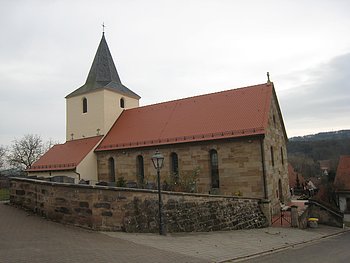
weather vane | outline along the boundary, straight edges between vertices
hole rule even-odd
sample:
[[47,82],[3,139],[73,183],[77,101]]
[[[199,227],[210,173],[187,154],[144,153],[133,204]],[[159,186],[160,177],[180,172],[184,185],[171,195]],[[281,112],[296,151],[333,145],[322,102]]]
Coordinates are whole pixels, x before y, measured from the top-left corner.
[[103,29],[103,35],[105,32],[105,27],[106,27],[104,23],[104,21],[102,25]]

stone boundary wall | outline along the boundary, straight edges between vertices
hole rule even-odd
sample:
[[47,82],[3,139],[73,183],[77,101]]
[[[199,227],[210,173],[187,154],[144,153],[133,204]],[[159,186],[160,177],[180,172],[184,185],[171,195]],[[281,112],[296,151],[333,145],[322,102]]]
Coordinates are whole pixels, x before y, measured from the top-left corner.
[[307,207],[303,213],[299,217],[299,228],[303,229],[308,227],[308,218],[312,217],[313,218],[317,218],[319,219],[318,223],[321,224],[342,228],[344,223],[343,220],[344,216],[343,215],[340,211],[336,211],[333,209],[327,207],[318,202],[318,201],[310,199],[305,205],[307,205]]
[[[151,190],[83,185],[50,182],[31,179],[12,178],[10,188],[10,202],[14,205],[23,207],[49,219],[60,222],[102,231],[151,232],[158,232],[158,191]],[[270,210],[264,206],[269,203],[260,203],[260,199],[254,199],[212,195],[168,192],[162,191],[164,214],[167,232],[215,231],[220,230],[247,229],[268,226],[269,221],[261,211]]]

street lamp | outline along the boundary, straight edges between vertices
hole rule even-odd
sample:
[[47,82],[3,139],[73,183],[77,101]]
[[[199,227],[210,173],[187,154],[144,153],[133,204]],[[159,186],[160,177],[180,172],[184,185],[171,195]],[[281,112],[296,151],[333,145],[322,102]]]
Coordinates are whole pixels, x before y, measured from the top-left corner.
[[157,150],[155,154],[152,157],[152,161],[154,166],[157,171],[157,176],[158,190],[159,208],[159,233],[160,235],[164,235],[166,234],[164,230],[163,220],[162,215],[162,201],[161,194],[160,175],[160,169],[163,167],[164,157],[161,153]]

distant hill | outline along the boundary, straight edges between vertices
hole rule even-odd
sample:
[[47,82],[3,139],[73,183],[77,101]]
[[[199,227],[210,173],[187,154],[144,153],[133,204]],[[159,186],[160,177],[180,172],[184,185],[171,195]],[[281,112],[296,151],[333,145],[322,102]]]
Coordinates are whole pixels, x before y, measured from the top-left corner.
[[350,130],[339,130],[341,131],[323,132],[319,133],[310,135],[300,136],[289,138],[289,141],[311,141],[330,140],[349,139],[350,139]]
[[337,166],[340,155],[350,155],[350,130],[340,130],[342,131],[328,132],[324,132],[316,134],[290,138],[287,147],[289,162],[305,176],[309,177],[320,175],[319,162],[321,160],[330,160],[331,164],[331,170],[336,171]]

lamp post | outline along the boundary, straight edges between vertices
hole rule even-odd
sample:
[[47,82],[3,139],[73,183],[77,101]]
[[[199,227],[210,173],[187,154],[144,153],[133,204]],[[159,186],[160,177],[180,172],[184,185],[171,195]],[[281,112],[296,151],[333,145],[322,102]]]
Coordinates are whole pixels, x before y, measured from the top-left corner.
[[157,176],[158,190],[159,208],[159,234],[161,235],[165,235],[163,220],[162,215],[162,200],[161,193],[160,174],[160,169],[163,167],[164,157],[161,153],[157,150],[155,154],[152,157],[152,161],[154,166],[157,171]]

